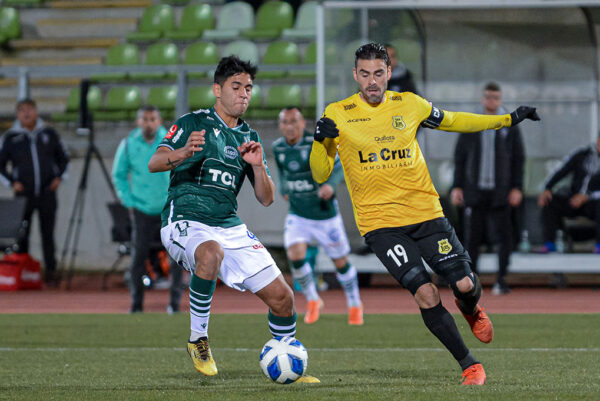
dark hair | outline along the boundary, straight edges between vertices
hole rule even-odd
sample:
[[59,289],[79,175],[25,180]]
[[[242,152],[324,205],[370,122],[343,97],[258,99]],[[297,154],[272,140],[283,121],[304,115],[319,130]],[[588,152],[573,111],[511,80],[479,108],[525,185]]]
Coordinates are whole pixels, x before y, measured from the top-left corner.
[[156,106],[152,105],[144,105],[138,109],[137,116],[139,118],[141,118],[145,112],[156,112],[160,117],[160,111]]
[[367,60],[380,59],[384,61],[387,66],[390,66],[390,60],[386,48],[382,45],[378,43],[371,42],[363,45],[358,48],[355,53],[355,68],[359,59],[363,60]]
[[302,115],[302,112],[299,106],[285,106],[287,107],[283,107],[281,111],[287,111],[298,110]]
[[489,91],[500,92],[501,90],[500,85],[495,82],[489,82],[485,85],[484,90],[485,91]]
[[221,85],[231,76],[241,73],[248,73],[253,81],[257,71],[257,67],[249,61],[242,61],[237,56],[233,55],[221,59],[214,73],[214,83]]
[[21,105],[29,105],[35,108],[37,108],[36,102],[33,99],[29,98],[25,98],[20,100],[16,103],[16,110],[18,110]]

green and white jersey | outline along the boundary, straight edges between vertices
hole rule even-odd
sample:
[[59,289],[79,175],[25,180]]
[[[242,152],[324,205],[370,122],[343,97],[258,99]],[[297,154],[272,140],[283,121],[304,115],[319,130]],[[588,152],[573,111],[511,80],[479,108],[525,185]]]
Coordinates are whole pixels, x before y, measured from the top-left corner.
[[[273,144],[273,151],[279,174],[279,189],[282,195],[289,195],[290,213],[309,219],[322,220],[334,217],[338,212],[335,196],[327,201],[318,197],[319,184],[313,180],[309,162],[313,141],[312,134],[306,132],[304,137],[295,145],[289,145],[284,137],[277,139]],[[343,177],[343,171],[338,158],[331,176],[325,183],[331,185],[334,189]]]
[[[257,132],[251,129],[247,123],[242,120],[240,125],[230,129],[212,108],[198,110],[180,117],[174,124],[159,146],[164,146],[174,150],[184,146],[191,132],[205,130],[205,141],[202,151],[198,152],[171,171],[167,202],[161,215],[163,226],[177,220],[188,220],[197,221],[210,226],[232,227],[243,223],[237,215],[237,196],[246,177],[254,184],[254,177],[251,165],[244,161],[237,148],[244,142],[254,141],[262,143]],[[266,167],[266,162],[263,149],[263,159]]]

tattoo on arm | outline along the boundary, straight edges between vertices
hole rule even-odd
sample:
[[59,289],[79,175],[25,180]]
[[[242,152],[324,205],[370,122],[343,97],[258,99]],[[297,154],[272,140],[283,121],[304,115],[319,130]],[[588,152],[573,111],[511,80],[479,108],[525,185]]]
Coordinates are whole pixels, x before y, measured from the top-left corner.
[[168,159],[167,166],[171,168],[175,168],[176,167],[180,164],[181,164],[182,160],[177,160],[171,161],[169,157]]

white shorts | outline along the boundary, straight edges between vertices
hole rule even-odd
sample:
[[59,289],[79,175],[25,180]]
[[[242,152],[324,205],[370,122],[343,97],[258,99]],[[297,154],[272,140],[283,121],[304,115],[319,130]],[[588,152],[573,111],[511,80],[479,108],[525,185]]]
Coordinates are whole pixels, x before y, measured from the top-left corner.
[[219,272],[219,277],[226,285],[241,291],[249,290],[254,293],[264,288],[278,277],[281,273],[270,254],[264,247],[253,233],[248,230],[245,224],[227,228],[209,226],[195,221],[182,220],[171,223],[161,229],[161,240],[169,254],[180,266],[193,273],[196,267],[196,263],[194,254],[197,247],[207,241],[217,241],[224,251],[224,257]]
[[334,217],[324,220],[318,220],[308,219],[292,214],[288,214],[286,218],[284,230],[284,245],[286,249],[297,243],[305,243],[309,244],[315,241],[324,248],[328,256],[333,259],[337,259],[346,256],[350,253],[350,247],[341,216],[339,213]]

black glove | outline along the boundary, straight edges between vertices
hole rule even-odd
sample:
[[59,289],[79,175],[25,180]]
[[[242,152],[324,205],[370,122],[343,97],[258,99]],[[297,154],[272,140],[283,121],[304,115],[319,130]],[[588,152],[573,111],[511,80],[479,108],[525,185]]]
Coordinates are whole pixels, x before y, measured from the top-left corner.
[[519,106],[516,110],[511,113],[510,114],[512,121],[511,126],[515,126],[525,119],[530,119],[534,121],[539,121],[540,118],[536,111],[536,107],[523,106]]
[[326,117],[324,117],[317,121],[315,132],[314,135],[314,140],[321,142],[326,138],[335,138],[339,136],[339,131],[334,121]]

